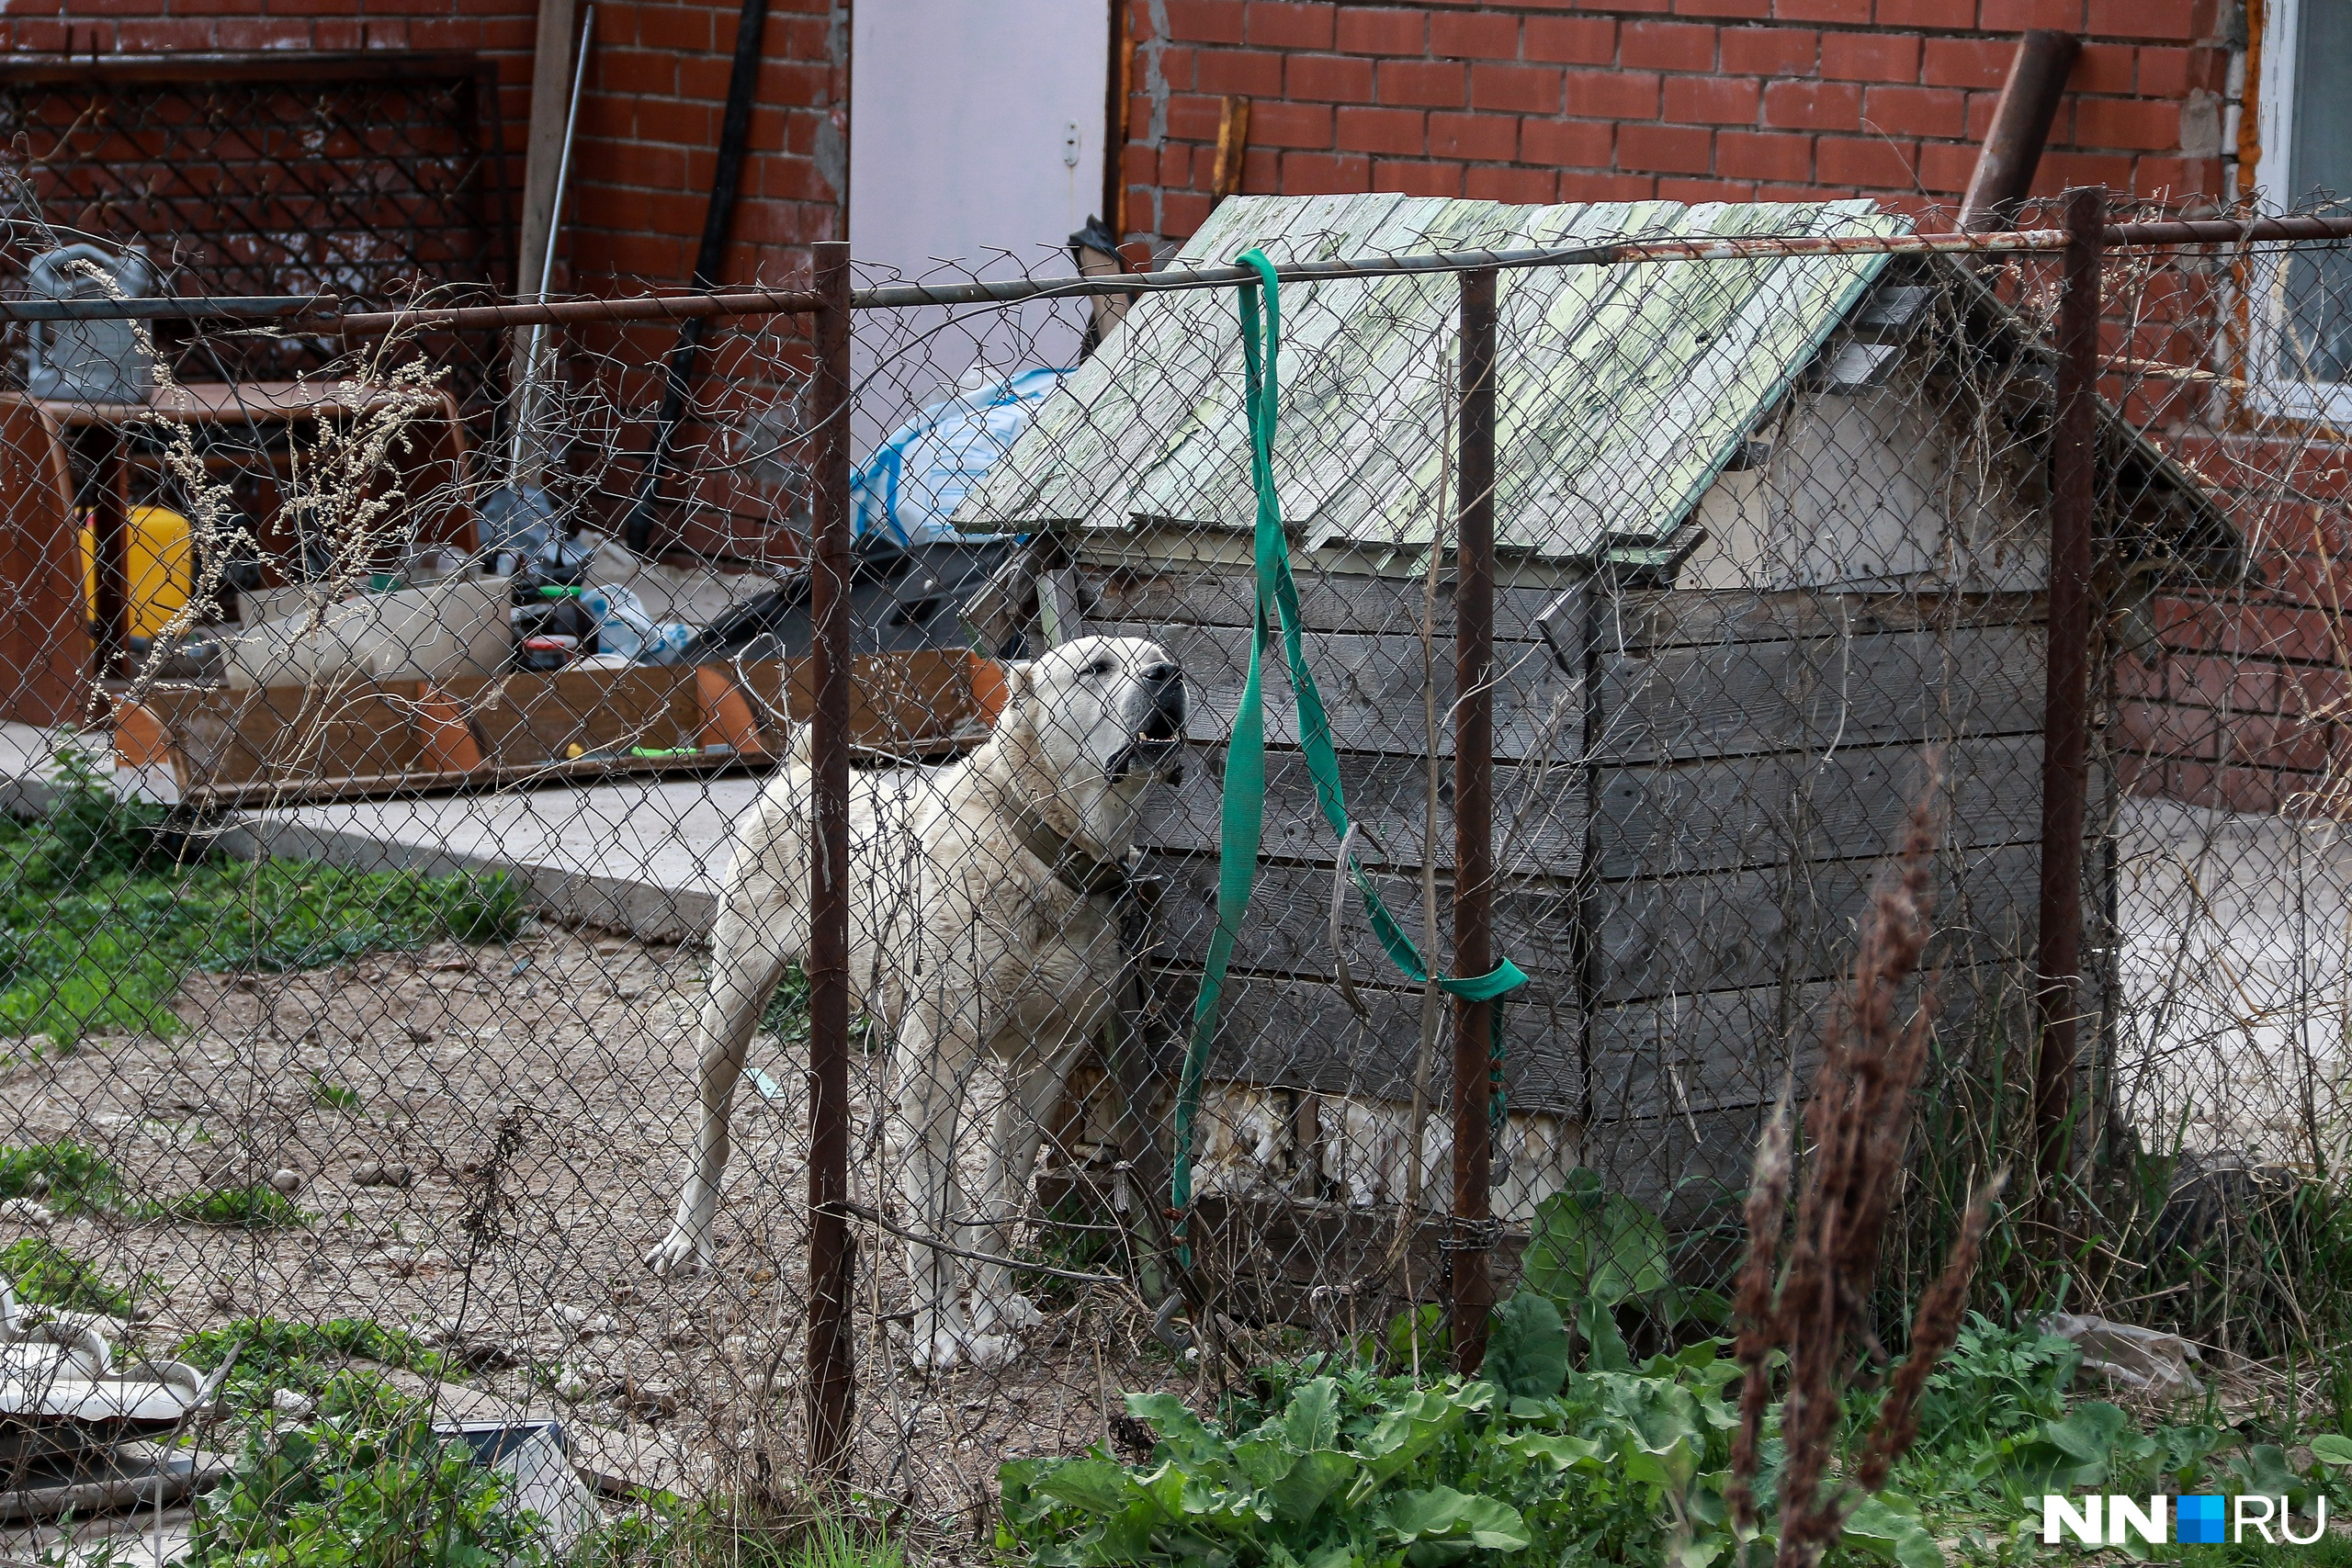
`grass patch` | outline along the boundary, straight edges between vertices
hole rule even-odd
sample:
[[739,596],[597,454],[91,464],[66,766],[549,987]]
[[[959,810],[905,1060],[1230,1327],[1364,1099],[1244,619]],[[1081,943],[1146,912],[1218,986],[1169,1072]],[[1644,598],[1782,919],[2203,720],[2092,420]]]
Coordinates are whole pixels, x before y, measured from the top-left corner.
[[286,1388],[323,1399],[338,1378],[348,1374],[350,1361],[364,1360],[434,1377],[445,1375],[445,1359],[410,1333],[367,1319],[339,1318],[315,1324],[254,1316],[187,1336],[174,1348],[171,1356],[208,1372],[219,1367],[234,1348],[238,1358],[225,1389],[232,1404],[266,1407],[274,1389]]
[[6,1276],[18,1299],[26,1303],[66,1311],[93,1313],[128,1319],[135,1305],[132,1292],[109,1281],[96,1267],[43,1236],[23,1238],[0,1251],[0,1276]]
[[308,1224],[311,1216],[266,1182],[256,1182],[201,1190],[160,1200],[141,1201],[126,1211],[132,1218],[152,1222],[176,1222],[247,1230],[300,1228]]
[[314,1072],[310,1077],[310,1092],[313,1103],[323,1109],[334,1110],[346,1113],[356,1113],[362,1107],[361,1098],[356,1091],[345,1086],[330,1082]]
[[62,1049],[95,1032],[172,1034],[180,1027],[167,1003],[190,970],[289,972],[334,964],[368,953],[413,949],[441,939],[478,943],[510,939],[522,920],[522,889],[503,874],[433,877],[403,871],[365,873],[295,861],[234,862],[210,857],[175,863],[160,848],[161,809],[118,800],[85,760],[63,755],[57,802],[46,816],[29,822],[0,818],[0,1032],[46,1036]]
[[111,1210],[122,1201],[123,1186],[119,1169],[91,1148],[70,1139],[22,1147],[0,1147],[0,1200],[17,1198],[45,1199],[52,1209],[62,1213]]

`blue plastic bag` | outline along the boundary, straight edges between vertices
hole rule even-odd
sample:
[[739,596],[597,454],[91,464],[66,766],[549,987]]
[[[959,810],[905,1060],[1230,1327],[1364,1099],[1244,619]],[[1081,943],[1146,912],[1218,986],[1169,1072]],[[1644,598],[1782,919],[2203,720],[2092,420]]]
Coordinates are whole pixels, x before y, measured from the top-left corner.
[[967,537],[949,523],[966,496],[1009,450],[1043,400],[1070,370],[1040,368],[1020,372],[930,406],[896,431],[852,477],[852,523],[854,537],[873,534],[902,547],[944,538]]

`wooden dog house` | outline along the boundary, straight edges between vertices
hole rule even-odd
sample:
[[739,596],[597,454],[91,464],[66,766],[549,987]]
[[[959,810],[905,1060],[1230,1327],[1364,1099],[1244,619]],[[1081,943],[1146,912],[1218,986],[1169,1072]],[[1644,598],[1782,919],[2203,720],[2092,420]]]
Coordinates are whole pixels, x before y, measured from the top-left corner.
[[[1498,1212],[1519,1221],[1577,1164],[1689,1225],[1743,1189],[1757,1122],[1792,1065],[1804,1072],[1863,901],[1934,745],[1950,773],[1939,942],[1947,1030],[2011,1009],[2033,937],[2038,865],[2052,354],[1978,274],[1935,257],[1823,256],[1505,270],[1499,279],[1495,944],[1532,977],[1508,1006],[1510,1125]],[[1229,290],[1146,294],[957,514],[961,526],[1050,535],[1074,563],[1068,586],[1087,630],[1156,637],[1186,669],[1200,762],[1148,823],[1146,867],[1167,880],[1150,925],[1151,1026],[1163,1054],[1178,1051],[1214,918],[1219,759],[1247,663],[1252,598],[1240,344]],[[1450,405],[1459,296],[1452,277],[1395,276],[1285,286],[1277,472],[1312,664],[1331,713],[1351,807],[1371,829],[1393,909],[1417,927],[1432,733],[1450,753],[1453,619],[1442,560],[1426,642],[1430,546],[1451,515]],[[1269,673],[1266,848],[1218,1032],[1207,1184],[1299,1206],[1379,1208],[1406,1190],[1405,1112],[1421,1029],[1421,995],[1388,967],[1351,895],[1339,931],[1369,1016],[1351,1012],[1333,981],[1333,839],[1316,808],[1281,676]],[[1651,236],[1888,233],[1901,225],[1866,204],[1681,207],[1664,203],[1535,208],[1375,195],[1227,200],[1173,265],[1220,265],[1255,243],[1279,262]],[[2243,552],[2228,521],[2185,471],[2109,412],[2101,424],[2101,551],[2127,581],[2240,572]],[[1261,1234],[1247,1267],[1313,1285],[1332,1257]],[[1448,1190],[1441,1115],[1422,1145],[1431,1204]],[[1442,803],[1432,841],[1442,907],[1453,837]],[[2085,897],[2096,928],[2112,871],[2095,859]]]

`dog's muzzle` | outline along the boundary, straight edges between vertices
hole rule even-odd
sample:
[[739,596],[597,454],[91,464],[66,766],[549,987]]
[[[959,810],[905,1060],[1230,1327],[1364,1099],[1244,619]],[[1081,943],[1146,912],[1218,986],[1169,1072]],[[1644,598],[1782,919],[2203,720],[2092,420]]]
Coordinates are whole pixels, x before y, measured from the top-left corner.
[[1109,776],[1115,782],[1138,773],[1150,776],[1165,776],[1182,742],[1186,710],[1183,681],[1180,671],[1172,664],[1161,663],[1148,667],[1139,673],[1151,695],[1150,705],[1133,737],[1114,759]]

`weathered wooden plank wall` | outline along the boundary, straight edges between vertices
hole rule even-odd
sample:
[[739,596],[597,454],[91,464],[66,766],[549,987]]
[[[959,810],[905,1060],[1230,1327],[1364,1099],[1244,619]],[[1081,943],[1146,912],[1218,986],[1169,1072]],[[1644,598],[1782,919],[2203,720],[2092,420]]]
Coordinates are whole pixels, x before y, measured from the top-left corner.
[[[1495,898],[1496,941],[1532,978],[1509,1009],[1510,1104],[1582,1123],[1587,1160],[1615,1184],[1685,1213],[1741,1186],[1757,1119],[1792,1062],[1804,1073],[1884,855],[1917,788],[1924,744],[1940,746],[1949,777],[1937,954],[1955,1025],[2012,995],[2017,957],[2030,951],[2038,862],[2041,641],[2038,595],[1615,592],[1555,607],[1548,644],[1538,619],[1563,596],[1560,583],[1509,580],[1498,595],[1497,836],[1505,879]],[[1286,681],[1270,671],[1267,830],[1253,902],[1224,1004],[1213,1072],[1221,1079],[1391,1100],[1408,1094],[1421,998],[1388,964],[1350,890],[1339,937],[1370,1017],[1351,1013],[1332,980],[1333,836],[1320,818],[1295,737]],[[1434,637],[1424,652],[1425,583],[1397,576],[1300,574],[1310,660],[1329,707],[1351,809],[1381,846],[1380,886],[1395,914],[1418,935],[1429,763],[1422,726],[1425,670],[1437,691],[1441,794],[1431,842],[1442,918],[1450,892],[1451,604],[1441,584]],[[1193,686],[1194,738],[1221,742],[1245,671],[1251,584],[1238,563],[1080,560],[1089,630],[1154,637],[1178,656]],[[1159,1032],[1172,1043],[1187,1023],[1214,917],[1221,752],[1204,747],[1207,762],[1154,801],[1142,835],[1148,871],[1165,879],[1150,949]]]

